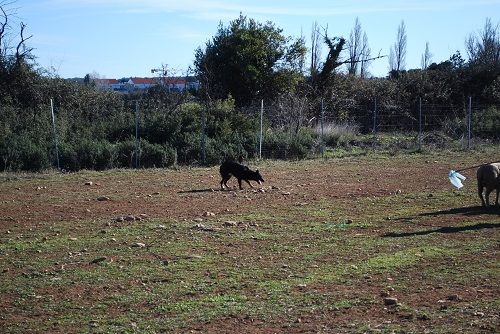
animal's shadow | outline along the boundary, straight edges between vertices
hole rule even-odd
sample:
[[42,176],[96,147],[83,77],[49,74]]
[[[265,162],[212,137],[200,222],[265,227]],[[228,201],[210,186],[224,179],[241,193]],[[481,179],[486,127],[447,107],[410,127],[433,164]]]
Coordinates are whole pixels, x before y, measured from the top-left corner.
[[500,207],[491,206],[486,208],[481,206],[471,206],[473,207],[468,207],[454,208],[446,210],[442,210],[433,212],[422,213],[418,216],[424,217],[429,216],[435,216],[452,214],[455,215],[460,214],[466,216],[473,216],[485,214],[496,214],[500,215]]
[[[430,229],[421,231],[407,232],[392,232],[384,234],[383,237],[409,237],[413,236],[426,235],[434,233],[457,233],[467,231],[481,230],[487,228],[500,228],[500,223],[477,223],[479,224],[464,226],[446,226],[435,229]],[[486,208],[479,206],[474,206],[472,207],[452,208],[452,209],[423,213],[418,216],[422,217],[448,215],[454,214],[455,215],[473,216],[487,214],[500,215],[500,207],[490,207]]]
[[196,193],[213,192],[217,192],[221,191],[220,189],[212,188],[208,188],[204,189],[198,189],[182,190],[177,192],[181,194],[184,193]]
[[[181,190],[176,193],[182,194],[193,193],[202,193],[217,192],[221,192],[240,191],[244,191],[247,189],[239,189],[236,187],[232,188],[226,189],[223,190],[219,188],[211,188],[199,189]],[[248,188],[251,189],[253,188]]]

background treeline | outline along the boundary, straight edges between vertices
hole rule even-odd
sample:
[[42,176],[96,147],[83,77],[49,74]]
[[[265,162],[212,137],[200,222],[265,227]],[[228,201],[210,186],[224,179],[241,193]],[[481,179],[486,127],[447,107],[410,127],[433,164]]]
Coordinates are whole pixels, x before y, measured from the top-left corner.
[[[37,171],[56,166],[66,170],[122,168],[127,167],[164,167],[176,164],[215,164],[228,157],[255,158],[259,153],[260,103],[265,100],[264,137],[262,148],[268,158],[302,158],[321,147],[322,143],[334,148],[340,145],[356,145],[360,136],[372,130],[369,124],[360,124],[360,119],[368,114],[371,105],[388,106],[393,114],[411,112],[419,100],[445,107],[446,112],[465,116],[470,96],[477,105],[482,105],[480,122],[476,123],[475,136],[493,139],[500,138],[500,54],[499,31],[488,19],[481,35],[471,35],[467,42],[468,60],[458,52],[445,61],[430,64],[414,70],[393,69],[386,78],[371,78],[367,75],[366,62],[379,61],[380,56],[352,58],[349,52],[350,41],[339,37],[330,38],[325,30],[316,36],[316,44],[307,49],[303,38],[294,39],[282,35],[282,31],[271,23],[262,24],[241,15],[226,27],[222,26],[210,42],[196,50],[194,68],[203,88],[196,92],[172,92],[159,85],[146,92],[123,94],[98,89],[92,84],[80,84],[48,74],[37,66],[22,24],[17,45],[5,45],[12,37],[0,30],[0,171],[30,170]],[[333,136],[319,139],[318,122],[322,116],[321,105],[328,107],[326,112],[329,120],[344,123],[346,140]],[[326,58],[320,61],[314,57],[319,42],[328,49]],[[51,117],[51,98],[56,121],[54,130]],[[309,51],[313,60],[309,66],[304,64]],[[137,147],[136,133],[141,138]],[[59,149],[56,157],[55,140]],[[406,124],[398,124],[403,131]]]

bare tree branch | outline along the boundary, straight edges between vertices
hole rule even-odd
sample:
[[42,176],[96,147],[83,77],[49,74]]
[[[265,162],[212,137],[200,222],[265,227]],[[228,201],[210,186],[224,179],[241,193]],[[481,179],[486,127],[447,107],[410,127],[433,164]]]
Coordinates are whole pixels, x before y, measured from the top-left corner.
[[27,48],[25,44],[25,42],[29,39],[33,37],[33,35],[31,35],[25,38],[24,35],[24,30],[26,27],[26,23],[25,25],[22,21],[20,24],[21,29],[20,34],[21,39],[16,48],[16,52],[15,57],[17,63],[23,60],[28,55],[33,51],[33,48]]
[[3,8],[0,3],[0,9],[2,13],[3,18],[3,22],[0,23],[0,58],[2,58],[3,57],[2,52],[3,54],[3,50],[2,43],[5,36],[5,32],[8,22],[8,16]]

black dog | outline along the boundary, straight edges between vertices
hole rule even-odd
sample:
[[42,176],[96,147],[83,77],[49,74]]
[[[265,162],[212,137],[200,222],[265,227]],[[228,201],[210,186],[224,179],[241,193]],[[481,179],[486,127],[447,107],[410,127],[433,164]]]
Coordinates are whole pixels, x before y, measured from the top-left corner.
[[222,179],[220,183],[221,187],[221,190],[224,190],[224,186],[228,189],[227,181],[233,176],[238,179],[239,189],[242,189],[242,180],[246,181],[249,185],[253,188],[249,181],[251,180],[260,183],[265,181],[260,174],[258,170],[254,171],[250,170],[248,167],[236,162],[232,161],[225,161],[220,167],[220,172]]

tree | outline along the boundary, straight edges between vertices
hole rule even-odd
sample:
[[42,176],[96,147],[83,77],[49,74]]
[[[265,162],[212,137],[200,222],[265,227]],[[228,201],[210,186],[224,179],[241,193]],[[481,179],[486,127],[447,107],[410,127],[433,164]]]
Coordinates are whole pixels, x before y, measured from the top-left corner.
[[314,83],[313,88],[315,92],[319,92],[321,96],[323,91],[331,87],[333,77],[337,68],[341,65],[347,63],[340,60],[340,55],[346,42],[344,38],[338,37],[329,38],[325,30],[324,42],[328,45],[329,50],[326,59],[318,75],[317,81]]
[[403,20],[398,28],[396,41],[390,50],[389,58],[390,72],[399,72],[405,69],[406,56],[407,48],[407,41],[406,28]]
[[500,63],[500,34],[499,25],[493,26],[490,18],[487,18],[484,28],[478,35],[470,34],[466,42],[466,49],[470,62],[474,64],[498,67]]
[[363,36],[363,40],[361,50],[361,58],[360,73],[360,77],[365,79],[368,75],[368,69],[370,64],[373,59],[372,57],[371,59],[371,49],[369,46],[368,42],[368,38],[365,31]]
[[362,57],[362,32],[361,25],[358,18],[356,16],[354,28],[351,30],[349,39],[347,42],[347,46],[349,53],[349,58],[347,64],[347,70],[350,75],[357,75],[358,71],[359,64]]
[[499,101],[495,99],[496,94],[490,94],[497,88],[500,75],[500,34],[499,25],[494,26],[488,17],[482,31],[477,34],[470,34],[465,44],[469,60],[465,67],[464,81],[464,91],[478,102],[485,104],[497,105]]
[[424,70],[428,68],[431,63],[432,55],[430,52],[429,47],[429,42],[426,42],[426,45],[424,53],[421,58],[421,68]]
[[206,43],[205,49],[197,48],[195,55],[195,70],[206,96],[210,99],[224,99],[231,95],[234,99],[237,106],[243,106],[251,104],[256,98],[272,98],[283,92],[292,91],[302,77],[302,68],[306,51],[305,43],[303,38],[293,39],[283,36],[282,31],[271,23],[261,24],[240,14],[238,18],[230,23],[227,28],[220,24],[216,35]]
[[311,40],[311,60],[310,73],[311,81],[313,82],[315,81],[320,70],[321,48],[321,41],[322,37],[319,28],[318,23],[314,22],[312,27]]

